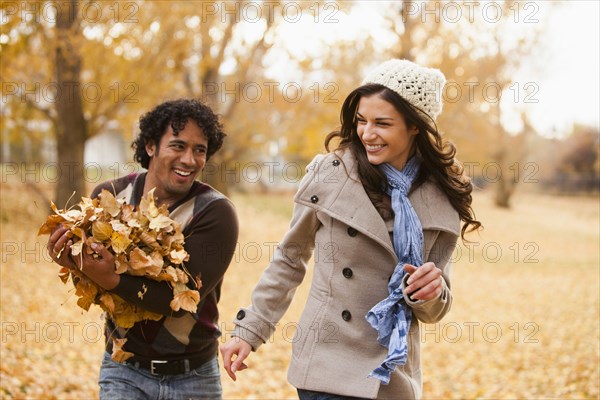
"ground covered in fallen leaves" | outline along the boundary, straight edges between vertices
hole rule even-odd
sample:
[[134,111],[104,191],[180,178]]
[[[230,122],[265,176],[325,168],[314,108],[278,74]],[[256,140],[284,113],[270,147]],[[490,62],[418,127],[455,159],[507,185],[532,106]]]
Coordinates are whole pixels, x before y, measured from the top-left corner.
[[[474,209],[486,228],[481,234],[469,236],[473,243],[461,245],[454,255],[452,282],[455,300],[450,314],[439,324],[422,326],[422,356],[424,380],[424,397],[428,399],[546,399],[550,398],[595,399],[599,397],[600,286],[599,267],[600,222],[598,198],[554,197],[530,194],[516,194],[512,210],[503,210],[493,207],[490,193],[476,193]],[[46,217],[46,206],[21,183],[3,181],[1,190],[0,361],[0,399],[92,399],[98,397],[97,376],[103,349],[102,322],[99,307],[84,312],[76,304],[76,297],[58,278],[56,265],[51,263],[44,249],[46,237],[36,237],[37,230]],[[248,304],[252,289],[266,265],[276,242],[281,239],[288,225],[292,206],[291,196],[266,196],[232,195],[240,217],[241,232],[238,248],[224,284],[220,306],[222,332],[228,337],[237,308]],[[222,370],[225,399],[296,399],[295,390],[285,380],[294,329],[307,295],[309,274],[271,342],[248,358],[249,369],[239,373],[237,382],[232,382]]]

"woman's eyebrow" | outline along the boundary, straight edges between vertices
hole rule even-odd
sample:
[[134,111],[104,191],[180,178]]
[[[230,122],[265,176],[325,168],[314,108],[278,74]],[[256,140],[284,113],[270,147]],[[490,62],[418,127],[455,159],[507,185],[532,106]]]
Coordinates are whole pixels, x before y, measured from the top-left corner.
[[[394,120],[394,118],[390,117],[377,117],[379,118],[375,118],[375,120]],[[363,118],[365,117],[363,116],[358,112],[357,111],[357,116]]]

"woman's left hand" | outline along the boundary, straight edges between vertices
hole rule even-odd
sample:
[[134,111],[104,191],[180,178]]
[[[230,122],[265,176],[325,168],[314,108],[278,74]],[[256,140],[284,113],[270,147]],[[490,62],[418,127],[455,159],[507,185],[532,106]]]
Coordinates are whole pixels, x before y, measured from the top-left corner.
[[405,294],[410,296],[411,300],[431,300],[439,297],[443,290],[441,271],[433,262],[427,262],[418,268],[409,264],[404,264],[404,270],[411,275],[406,282],[407,284],[404,290]]

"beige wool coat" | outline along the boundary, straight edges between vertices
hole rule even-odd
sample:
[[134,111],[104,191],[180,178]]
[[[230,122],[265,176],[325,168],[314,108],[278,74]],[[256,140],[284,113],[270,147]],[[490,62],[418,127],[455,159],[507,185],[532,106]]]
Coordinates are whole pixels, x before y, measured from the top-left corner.
[[377,343],[377,334],[364,317],[374,305],[388,296],[387,284],[398,261],[391,239],[393,220],[384,221],[375,209],[359,181],[353,156],[348,152],[318,155],[308,167],[295,198],[295,205],[290,227],[253,292],[251,305],[239,311],[236,317],[234,335],[248,341],[255,351],[273,335],[277,324],[287,309],[298,286],[304,278],[309,260],[314,253],[314,270],[312,283],[305,308],[297,324],[288,374],[288,381],[297,388],[365,398],[419,399],[422,392],[419,337],[419,323],[436,323],[449,311],[452,301],[450,286],[450,259],[459,235],[460,222],[458,215],[442,192],[432,182],[427,182],[410,194],[409,199],[421,222],[424,233],[424,261],[433,261],[443,274],[443,291],[438,298],[427,301],[406,301],[414,311],[408,341],[408,359],[406,365],[397,367],[388,386],[367,375],[386,358],[387,349]]

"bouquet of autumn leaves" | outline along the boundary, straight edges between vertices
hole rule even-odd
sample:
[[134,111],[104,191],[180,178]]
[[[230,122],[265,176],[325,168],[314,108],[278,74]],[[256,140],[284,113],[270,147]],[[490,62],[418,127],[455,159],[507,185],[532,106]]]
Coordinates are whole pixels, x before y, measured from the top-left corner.
[[[92,243],[100,244],[115,256],[115,273],[144,277],[158,281],[166,281],[173,290],[173,298],[169,305],[173,311],[185,310],[195,312],[200,299],[199,292],[187,287],[190,277],[183,263],[190,258],[183,246],[184,238],[179,224],[170,218],[166,205],[156,206],[153,195],[154,189],[142,198],[138,208],[125,203],[125,199],[117,199],[108,190],[102,190],[97,199],[83,197],[80,203],[67,210],[58,210],[55,204],[51,202],[51,207],[54,212],[39,229],[38,235],[49,234],[60,224],[69,229],[72,239],[71,253],[73,257],[81,257],[83,252],[96,256],[91,247]],[[102,288],[89,279],[80,270],[61,267],[59,275],[64,284],[71,278],[75,286],[75,295],[79,297],[77,304],[87,312],[92,304],[98,304],[118,326],[129,329],[137,322],[144,320],[159,320],[162,315],[141,308]],[[142,300],[146,290],[144,284],[138,295]],[[196,288],[200,288],[201,282],[192,279]]]

